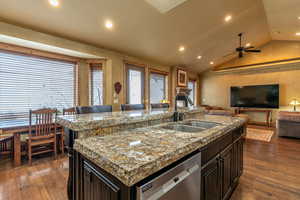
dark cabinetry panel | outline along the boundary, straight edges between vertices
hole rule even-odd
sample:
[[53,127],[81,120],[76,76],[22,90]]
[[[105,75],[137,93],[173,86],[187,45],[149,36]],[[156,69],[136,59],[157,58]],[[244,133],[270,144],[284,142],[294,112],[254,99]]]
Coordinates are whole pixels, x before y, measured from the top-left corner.
[[202,169],[201,184],[201,200],[216,200],[220,199],[220,172],[219,163],[217,158],[216,158],[211,161],[210,162],[206,167]]
[[83,179],[83,199],[86,200],[101,200],[99,199],[108,200],[121,200],[120,189],[118,186],[113,183],[103,175],[99,172],[94,169],[93,167],[86,163],[84,163],[83,174],[82,181]]
[[244,128],[239,128],[224,136],[215,142],[212,143],[203,148],[202,154],[202,158],[205,158],[202,163],[204,167],[202,168],[201,181],[201,200],[228,200],[238,183],[239,178],[243,172],[243,144],[244,140],[242,136]]
[[221,189],[222,199],[224,200],[228,198],[232,189],[232,169],[234,157],[233,156],[232,145],[230,145],[225,151],[220,154],[219,163],[220,161],[220,169]]

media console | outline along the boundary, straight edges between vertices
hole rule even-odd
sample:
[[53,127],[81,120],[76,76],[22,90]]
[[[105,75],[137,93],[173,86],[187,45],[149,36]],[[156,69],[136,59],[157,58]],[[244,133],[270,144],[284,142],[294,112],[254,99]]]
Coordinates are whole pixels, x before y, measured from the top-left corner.
[[244,108],[237,108],[235,112],[237,113],[235,114],[247,113],[251,112],[264,113],[265,115],[265,121],[263,122],[261,122],[249,119],[251,120],[247,123],[249,124],[262,125],[268,126],[266,127],[271,127],[272,115],[272,110],[270,109],[260,109]]

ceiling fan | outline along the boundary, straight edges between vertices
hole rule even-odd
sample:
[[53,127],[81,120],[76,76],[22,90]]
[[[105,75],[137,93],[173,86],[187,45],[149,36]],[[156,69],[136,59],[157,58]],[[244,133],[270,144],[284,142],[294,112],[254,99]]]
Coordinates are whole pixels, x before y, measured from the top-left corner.
[[259,53],[262,51],[258,49],[254,49],[256,48],[253,46],[248,46],[250,47],[244,46],[246,47],[242,46],[242,39],[243,33],[239,33],[238,35],[239,39],[239,48],[238,46],[235,50],[235,52],[229,54],[224,56],[225,57],[236,53],[236,52],[238,53],[238,57],[241,58],[245,55],[243,54],[248,52],[251,53]]

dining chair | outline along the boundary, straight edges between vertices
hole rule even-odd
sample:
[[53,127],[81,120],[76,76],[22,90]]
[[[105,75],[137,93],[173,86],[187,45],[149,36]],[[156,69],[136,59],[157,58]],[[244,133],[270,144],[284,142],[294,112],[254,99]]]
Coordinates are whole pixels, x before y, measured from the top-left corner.
[[99,105],[95,106],[80,106],[76,107],[76,114],[80,114],[97,113],[108,112],[112,112],[112,106],[110,105]]
[[124,111],[140,110],[144,110],[145,109],[145,105],[143,104],[121,104],[121,110]]
[[75,112],[75,107],[71,107],[69,108],[64,108],[63,111],[63,115],[71,115],[75,114],[76,110]]
[[167,103],[153,103],[155,104],[151,104],[151,109],[168,108],[169,108],[169,104]]
[[[54,152],[55,159],[57,156],[57,143],[56,139],[57,135],[61,135],[61,139],[63,140],[63,130],[59,133],[57,130],[57,126],[55,122],[56,121],[57,111],[56,109],[40,109],[38,110],[30,110],[29,117],[29,132],[28,137],[26,141],[28,149],[28,156],[30,166],[32,163],[32,156],[50,152]],[[62,146],[61,147],[62,152],[64,152],[63,146],[63,142],[61,142]]]
[[0,135],[0,155],[1,157],[7,155],[8,155],[12,156],[13,154],[13,137],[10,133],[10,135]]

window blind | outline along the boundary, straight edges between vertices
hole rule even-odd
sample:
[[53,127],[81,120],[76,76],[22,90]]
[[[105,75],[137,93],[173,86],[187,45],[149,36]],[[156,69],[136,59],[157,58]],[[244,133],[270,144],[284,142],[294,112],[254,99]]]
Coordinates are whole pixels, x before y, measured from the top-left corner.
[[91,65],[90,68],[90,95],[91,105],[103,105],[103,72],[101,66],[102,65]]
[[49,59],[1,51],[0,52],[0,118],[10,118],[27,116],[30,109],[38,109],[46,107],[52,108],[56,108],[60,110],[65,107],[70,107],[74,106],[75,100],[75,63],[71,63],[67,62]]
[[150,103],[161,103],[161,101],[166,99],[167,98],[166,91],[167,93],[166,82],[166,76],[161,74],[155,73],[151,73],[150,76]]
[[189,95],[189,97],[193,102],[195,106],[196,103],[196,82],[194,81],[189,81],[188,84],[188,88],[192,90],[191,91]]
[[137,67],[133,65],[128,64],[126,65],[127,71],[127,104],[143,104],[144,102],[144,88],[145,90],[144,83],[144,68],[140,67]]

